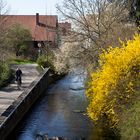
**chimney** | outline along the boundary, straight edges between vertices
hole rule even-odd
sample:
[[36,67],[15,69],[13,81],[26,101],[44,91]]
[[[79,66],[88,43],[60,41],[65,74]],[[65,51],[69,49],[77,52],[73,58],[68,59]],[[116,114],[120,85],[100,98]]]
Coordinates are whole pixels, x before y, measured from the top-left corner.
[[39,13],[36,13],[36,25],[39,25]]

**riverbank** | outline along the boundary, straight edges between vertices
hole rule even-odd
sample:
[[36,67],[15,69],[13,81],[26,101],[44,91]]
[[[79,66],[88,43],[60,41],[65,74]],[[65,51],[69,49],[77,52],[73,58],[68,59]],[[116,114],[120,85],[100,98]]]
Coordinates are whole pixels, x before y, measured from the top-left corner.
[[83,77],[78,75],[68,75],[51,85],[45,91],[41,98],[39,100],[31,109],[28,113],[26,117],[20,124],[20,130],[18,127],[15,131],[19,130],[15,134],[15,138],[17,138],[17,140],[23,140],[27,139],[30,140],[34,140],[40,135],[48,134],[48,138],[57,137],[66,138],[71,140],[78,139],[78,140],[81,138],[92,139],[94,135],[93,130],[93,123],[91,122],[86,114],[87,101],[85,95],[83,86]]
[[[16,69],[19,66],[23,73],[22,80],[22,85],[20,90],[18,89],[17,84],[14,79],[8,86],[1,89],[0,90],[0,134],[1,140],[4,134],[2,132],[4,129],[5,122],[9,119],[9,117],[12,113],[16,107],[16,105],[20,103],[21,95],[23,99],[23,97],[27,95],[25,94],[23,95],[22,93],[29,88],[30,84],[37,78],[39,74],[37,70],[36,71],[37,64],[24,64],[20,65],[12,65],[12,69]],[[8,134],[9,132],[10,127],[7,131]],[[13,126],[14,122],[13,123],[12,125],[11,123],[11,127]]]
[[20,91],[17,87],[17,84],[14,79],[8,86],[1,89],[0,90],[0,116],[2,116],[2,115],[7,108],[20,96],[22,92],[26,90],[32,82],[36,79],[39,74],[37,70],[36,71],[37,64],[24,64],[20,65],[14,65],[13,64],[12,69],[16,70],[17,67],[20,67],[23,73],[22,80],[22,85]]

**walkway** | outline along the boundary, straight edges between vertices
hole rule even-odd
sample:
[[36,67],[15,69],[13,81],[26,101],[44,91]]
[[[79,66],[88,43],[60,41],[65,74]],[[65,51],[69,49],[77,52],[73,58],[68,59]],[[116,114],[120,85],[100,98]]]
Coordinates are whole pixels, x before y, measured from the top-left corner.
[[[17,85],[14,79],[13,81],[12,81],[10,85],[2,89],[0,89],[0,125],[4,118],[5,119],[7,116],[3,114],[8,108],[9,107],[11,106],[13,102],[17,100],[17,99],[21,94],[22,92],[26,90],[31,83],[37,78],[38,74],[39,74],[37,70],[36,71],[37,64],[21,64],[23,65],[18,65],[22,71],[23,72],[22,81],[22,86],[20,90],[18,90]],[[12,68],[15,69],[17,68],[17,65],[13,65]]]

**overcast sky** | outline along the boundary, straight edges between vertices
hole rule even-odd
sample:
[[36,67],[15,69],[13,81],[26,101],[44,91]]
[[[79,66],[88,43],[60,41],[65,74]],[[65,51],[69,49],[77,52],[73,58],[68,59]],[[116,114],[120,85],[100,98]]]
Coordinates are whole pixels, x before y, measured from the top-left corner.
[[3,0],[7,2],[7,3],[10,7],[10,14],[23,15],[35,15],[37,13],[45,15],[46,14],[56,15],[57,13],[55,6],[57,3],[61,4],[63,0]]

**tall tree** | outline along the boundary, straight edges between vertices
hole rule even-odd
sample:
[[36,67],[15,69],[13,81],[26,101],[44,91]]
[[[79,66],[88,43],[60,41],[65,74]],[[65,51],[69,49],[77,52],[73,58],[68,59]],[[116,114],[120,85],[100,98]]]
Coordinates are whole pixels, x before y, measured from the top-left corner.
[[[131,28],[132,24],[128,25],[127,22],[128,18],[128,14],[129,12],[124,3],[121,3],[116,0],[112,2],[108,2],[108,0],[64,0],[63,5],[59,6],[58,4],[57,8],[58,10],[62,15],[62,17],[66,20],[70,21],[72,24],[73,28],[70,35],[65,39],[68,43],[62,46],[66,46],[69,44],[69,47],[67,47],[67,50],[62,47],[65,51],[59,51],[64,53],[64,52],[68,55],[70,59],[65,62],[69,62],[71,66],[80,65],[86,67],[88,67],[90,64],[96,66],[98,65],[98,62],[99,54],[102,50],[107,48],[107,46],[112,45],[119,45],[118,40],[119,38],[123,40],[126,38],[130,38],[133,34],[133,30],[135,30],[135,27]],[[63,63],[64,57],[62,57],[62,60],[58,59]],[[60,53],[60,57],[62,56]]]
[[32,37],[30,31],[22,26],[18,24],[14,24],[16,25],[11,26],[7,32],[5,37],[6,39],[8,49],[15,53],[18,57],[20,54],[20,53],[24,53],[24,51],[26,51],[28,49],[26,45],[27,40],[28,41],[31,41],[32,39]]

